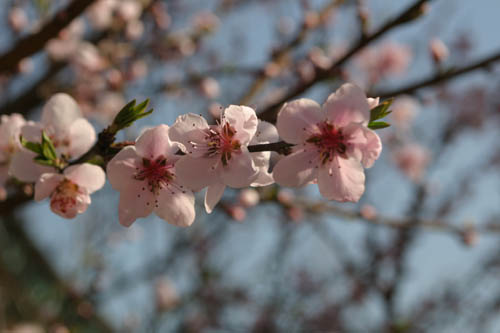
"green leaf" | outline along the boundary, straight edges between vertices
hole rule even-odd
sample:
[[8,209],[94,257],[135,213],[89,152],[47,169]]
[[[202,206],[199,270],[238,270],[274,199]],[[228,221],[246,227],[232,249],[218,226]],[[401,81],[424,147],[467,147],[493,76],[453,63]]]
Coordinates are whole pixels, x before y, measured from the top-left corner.
[[112,133],[110,134],[116,134],[120,130],[127,127],[131,126],[134,122],[149,115],[154,111],[152,109],[145,111],[149,103],[149,99],[144,100],[141,104],[135,105],[136,101],[134,100],[130,102],[122,108],[122,110],[118,113],[109,129]]
[[41,143],[42,151],[42,155],[48,160],[54,160],[57,158],[57,154],[54,146],[51,140],[46,134],[46,133],[42,131],[42,145]]
[[55,165],[54,160],[48,160],[43,156],[38,156],[34,158],[34,160],[35,162],[42,165],[47,166],[55,167]]
[[390,124],[382,121],[378,122],[371,122],[368,124],[368,128],[375,130],[385,128],[390,126]]
[[381,103],[377,106],[370,110],[370,122],[372,122],[376,120],[381,119],[385,117],[393,111],[388,110],[390,109],[389,108],[392,104],[394,99],[392,98]]
[[41,144],[33,142],[27,141],[24,137],[20,136],[20,141],[23,147],[24,147],[27,149],[40,155],[42,154],[42,148]]

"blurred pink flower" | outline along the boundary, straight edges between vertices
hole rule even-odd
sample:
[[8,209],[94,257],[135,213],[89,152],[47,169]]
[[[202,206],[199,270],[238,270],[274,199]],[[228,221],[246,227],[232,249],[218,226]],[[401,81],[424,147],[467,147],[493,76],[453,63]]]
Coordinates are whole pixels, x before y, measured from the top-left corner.
[[[41,122],[37,123],[30,122],[24,125],[21,129],[22,136],[27,140],[33,142],[41,142],[41,134],[43,130],[51,139],[56,149],[57,155],[69,160],[76,159],[88,151],[96,141],[96,134],[94,128],[86,119],[82,117],[78,106],[75,100],[70,96],[64,93],[59,93],[52,96],[46,103],[43,109]],[[20,180],[26,182],[35,182],[42,173],[51,172],[52,168],[43,166],[36,163],[33,160],[36,154],[23,148],[13,155],[9,170],[10,174]]]
[[5,200],[7,193],[4,186],[9,176],[8,174],[10,161],[13,155],[22,148],[19,138],[22,126],[24,126],[26,122],[21,114],[13,114],[11,115],[2,115],[0,118],[0,193],[0,201]]
[[419,109],[419,105],[418,101],[414,98],[410,96],[402,96],[396,98],[392,104],[390,108],[392,110],[391,117],[393,121],[394,125],[402,129],[409,129],[413,120],[418,113]]
[[208,186],[205,198],[205,209],[210,213],[222,196],[226,186],[240,188],[248,186],[255,181],[259,171],[247,147],[257,130],[258,121],[254,110],[245,106],[230,105],[224,112],[219,124],[209,126],[203,117],[193,114],[187,114],[178,117],[170,132],[170,138],[183,144],[187,155],[182,157],[178,163],[178,176],[194,191],[198,191]]
[[247,189],[242,189],[239,194],[238,199],[239,203],[244,207],[248,208],[256,206],[259,202],[260,200],[260,196],[259,194],[255,189],[251,188],[245,188]]
[[100,0],[95,3],[88,9],[87,16],[92,26],[96,29],[102,30],[108,28],[112,23],[113,19],[113,15],[115,8],[119,5],[118,0]]
[[35,185],[35,201],[40,201],[50,196],[50,207],[53,212],[65,218],[73,218],[78,214],[83,213],[91,202],[90,195],[104,186],[106,177],[104,171],[98,166],[86,163],[71,166],[65,169],[63,174],[57,173],[45,173],[40,176]]
[[365,178],[363,167],[367,168],[371,167],[382,151],[382,146],[379,136],[373,131],[366,127],[370,116],[370,108],[365,93],[358,87],[351,84],[344,84],[334,93],[330,95],[322,107],[314,101],[309,99],[301,99],[285,104],[278,115],[277,126],[280,137],[287,142],[295,144],[294,152],[278,161],[272,172],[276,183],[284,186],[299,187],[314,181],[318,184],[320,192],[326,198],[332,200],[357,202],[363,193],[365,188],[364,184]]
[[20,7],[15,6],[9,11],[8,18],[8,22],[10,26],[14,31],[18,33],[23,31],[28,25],[29,22],[25,10]]
[[170,280],[165,278],[163,278],[156,281],[154,290],[155,292],[155,298],[156,306],[158,311],[168,311],[175,307],[179,304],[180,300],[179,296],[174,286]]
[[412,58],[412,51],[408,46],[399,44],[394,42],[387,42],[375,47],[369,48],[362,52],[357,59],[360,66],[368,75],[370,83],[373,84],[377,82],[381,79],[393,75],[399,75],[404,74],[406,70],[407,70]]
[[428,149],[420,145],[415,143],[407,144],[397,149],[394,153],[394,160],[399,169],[410,179],[415,182],[419,182],[421,179],[427,166],[431,159],[431,155]]
[[175,153],[180,149],[180,145],[169,140],[169,132],[170,128],[166,125],[161,125],[145,131],[136,141],[135,146],[128,146],[120,151],[108,164],[107,168],[108,178],[113,188],[120,192],[119,215],[119,220],[121,224],[128,227],[138,218],[148,216],[154,211],[159,217],[172,224],[178,226],[186,227],[192,224],[195,218],[194,201],[194,195],[182,182],[177,173],[181,169],[177,166],[180,156]]

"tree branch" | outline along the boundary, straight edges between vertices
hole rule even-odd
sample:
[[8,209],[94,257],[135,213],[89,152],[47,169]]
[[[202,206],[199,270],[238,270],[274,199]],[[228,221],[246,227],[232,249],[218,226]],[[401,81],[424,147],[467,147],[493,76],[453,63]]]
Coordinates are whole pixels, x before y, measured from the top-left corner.
[[74,0],[70,5],[60,11],[47,23],[41,28],[39,32],[30,35],[18,41],[14,47],[9,51],[0,56],[0,72],[7,72],[12,71],[21,60],[34,54],[41,50],[49,40],[57,36],[59,32],[65,28],[89,6],[96,0]]
[[500,51],[494,54],[464,67],[443,72],[429,78],[410,84],[405,87],[390,91],[385,91],[375,92],[370,96],[376,96],[382,98],[387,98],[403,94],[412,94],[417,90],[423,88],[435,85],[440,83],[457,77],[464,74],[480,69],[485,69],[491,64],[495,62],[500,61]]

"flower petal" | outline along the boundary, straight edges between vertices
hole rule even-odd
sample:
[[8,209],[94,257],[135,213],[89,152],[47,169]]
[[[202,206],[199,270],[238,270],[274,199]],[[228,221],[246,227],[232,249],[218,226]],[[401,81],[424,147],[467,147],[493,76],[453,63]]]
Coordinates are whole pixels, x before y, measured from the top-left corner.
[[208,186],[205,194],[205,198],[204,203],[206,211],[209,215],[213,210],[213,209],[220,200],[223,194],[226,187],[223,183],[217,183],[210,186]]
[[370,116],[370,108],[365,94],[363,90],[357,86],[349,83],[343,85],[334,93],[329,96],[323,107],[327,114],[327,117],[330,122],[338,127],[342,127],[347,125],[352,122],[357,123],[361,123],[365,125],[368,123]]
[[318,131],[317,124],[325,121],[325,115],[319,104],[312,100],[303,98],[285,104],[278,114],[276,126],[280,137],[285,141],[289,143],[296,144],[306,141],[310,136]]
[[25,140],[32,142],[41,142],[41,138],[42,128],[41,124],[32,122],[29,122],[21,128],[21,134]]
[[241,153],[237,154],[233,154],[231,158],[226,165],[220,164],[217,169],[219,176],[225,185],[235,188],[240,188],[248,186],[254,181],[257,176],[258,169],[256,168],[251,155],[245,147],[241,147]]
[[55,136],[58,138],[64,138],[68,132],[71,125],[74,121],[81,117],[81,113],[77,103],[70,95],[63,93],[57,93],[50,98],[43,107],[42,117],[41,121],[45,128],[50,128]]
[[106,178],[105,174],[101,167],[87,163],[75,165],[69,167],[64,170],[64,174],[66,178],[70,180],[74,183],[81,187],[85,188],[89,194],[90,194],[100,189],[104,186]]
[[177,118],[175,124],[170,128],[169,132],[169,136],[172,141],[180,142],[184,147],[186,152],[192,154],[196,157],[201,156],[200,154],[196,154],[196,150],[193,147],[192,143],[201,144],[205,142],[206,132],[209,128],[209,126],[206,121],[202,116],[190,113],[188,114],[182,115]]
[[255,112],[252,108],[245,106],[230,105],[229,107],[224,110],[224,120],[228,122],[236,131],[234,138],[239,141],[242,145],[247,145],[251,140],[255,134],[257,130],[258,120]]
[[163,155],[163,156],[173,158],[177,160],[175,153],[179,150],[179,145],[171,141],[169,137],[169,127],[166,125],[161,125],[148,129],[142,133],[137,140],[135,145],[136,149],[138,155],[145,158],[153,159]]
[[64,176],[62,174],[52,173],[45,173],[40,176],[35,185],[34,198],[35,201],[40,201],[50,196],[59,184],[64,180]]
[[365,177],[363,168],[360,162],[353,158],[347,159],[336,156],[333,160],[331,164],[321,167],[318,173],[318,184],[321,195],[330,200],[334,200],[342,202],[350,201],[353,202],[358,202],[365,189]]
[[128,188],[120,192],[119,213],[119,221],[123,226],[128,227],[138,218],[145,217],[151,214],[154,208],[156,199],[153,193],[148,190],[146,181],[135,180],[131,183],[130,183]]
[[171,224],[181,227],[189,227],[195,220],[194,197],[193,193],[190,191],[173,191],[172,193],[170,186],[160,191],[157,205],[154,212],[161,218]]
[[79,118],[72,123],[69,129],[69,150],[68,152],[71,159],[74,159],[80,157],[90,149],[96,141],[96,135],[95,131],[93,127],[87,119],[83,118]]
[[348,145],[348,155],[356,157],[359,162],[360,160],[365,168],[370,168],[378,158],[380,156],[382,149],[382,144],[379,136],[373,131],[359,124],[352,123],[345,127],[343,132],[346,138]]
[[36,182],[40,176],[44,173],[51,173],[55,171],[54,168],[49,167],[38,164],[34,161],[36,154],[32,152],[24,149],[14,154],[10,163],[9,174],[14,177],[21,181],[26,182]]
[[273,170],[273,177],[275,182],[282,186],[297,187],[303,186],[314,180],[317,176],[317,172],[316,168],[318,161],[318,153],[312,149],[306,151],[302,150],[284,157],[278,161]]
[[132,146],[128,146],[119,151],[108,164],[106,171],[109,182],[114,189],[118,191],[125,191],[130,186],[136,182],[134,176],[137,171],[137,167],[141,165],[141,160],[134,147]]
[[257,130],[255,135],[252,139],[250,143],[251,144],[268,143],[277,142],[279,139],[279,137],[277,129],[274,125],[268,122],[259,120]]
[[218,162],[218,157],[208,158],[194,158],[190,156],[184,156],[179,159],[175,165],[175,174],[178,178],[180,183],[186,186],[196,192],[218,181],[218,177],[214,166]]

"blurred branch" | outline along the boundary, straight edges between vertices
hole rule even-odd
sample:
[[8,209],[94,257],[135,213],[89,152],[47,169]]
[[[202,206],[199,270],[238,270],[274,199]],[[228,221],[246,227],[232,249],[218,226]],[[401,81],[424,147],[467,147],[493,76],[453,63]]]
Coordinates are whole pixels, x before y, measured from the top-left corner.
[[264,107],[259,115],[260,119],[274,123],[280,106],[284,103],[302,94],[316,84],[326,80],[331,79],[337,75],[339,68],[356,54],[369,44],[379,38],[386,33],[396,27],[412,21],[417,18],[422,10],[423,6],[432,0],[418,0],[399,15],[385,24],[375,32],[367,37],[361,35],[358,40],[352,48],[338,60],[327,69],[315,68],[315,73],[310,81],[302,82],[290,90],[271,104]]
[[[289,52],[302,44],[310,33],[316,28],[320,26],[322,21],[336,8],[342,4],[345,0],[332,0],[325,5],[319,12],[318,24],[312,25],[305,19],[295,37],[277,49],[273,51],[270,61],[267,63],[275,63],[279,64],[284,61]],[[266,73],[266,69],[264,66],[258,73],[255,79],[245,94],[240,100],[238,104],[248,104],[253,96],[262,88],[265,82],[269,77]]]
[[387,98],[392,97],[403,94],[410,94],[414,92],[419,89],[432,86],[452,79],[464,74],[466,74],[476,70],[483,69],[487,69],[487,67],[495,62],[500,61],[500,51],[494,54],[471,64],[467,66],[460,68],[451,69],[447,71],[439,73],[431,77],[415,83],[413,83],[405,87],[390,91],[385,91],[375,92],[370,96],[376,96],[382,98]]
[[78,16],[96,0],[74,0],[65,8],[60,11],[36,33],[28,36],[18,41],[12,49],[0,56],[0,72],[7,72],[12,71],[21,60],[34,54],[41,50],[49,40],[55,37]]

